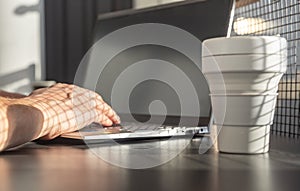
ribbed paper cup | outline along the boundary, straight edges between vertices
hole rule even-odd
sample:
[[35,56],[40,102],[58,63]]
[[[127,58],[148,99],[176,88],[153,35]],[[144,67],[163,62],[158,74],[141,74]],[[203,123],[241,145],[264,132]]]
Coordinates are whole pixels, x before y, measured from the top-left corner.
[[[202,71],[207,80],[211,93],[211,100],[214,117],[214,123],[221,128],[218,138],[218,146],[220,151],[232,153],[245,153],[249,154],[264,153],[269,150],[269,138],[270,126],[273,122],[277,97],[278,84],[287,67],[287,42],[284,38],[273,36],[240,36],[242,37],[220,38],[209,39],[203,42],[202,51]],[[223,107],[225,101],[226,103],[225,114]]]

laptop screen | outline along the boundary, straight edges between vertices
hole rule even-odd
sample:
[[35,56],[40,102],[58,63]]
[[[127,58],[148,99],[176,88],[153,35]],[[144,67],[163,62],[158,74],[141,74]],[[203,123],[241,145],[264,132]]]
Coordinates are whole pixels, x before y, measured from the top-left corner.
[[[231,0],[212,0],[208,1],[194,1],[190,3],[182,4],[174,6],[141,10],[134,10],[99,16],[95,26],[94,34],[95,38],[95,43],[115,31],[133,25],[147,23],[155,23],[166,24],[187,32],[199,40],[199,46],[192,52],[196,55],[193,60],[188,56],[174,48],[153,43],[143,44],[132,46],[120,52],[110,59],[101,70],[101,75],[98,70],[91,69],[87,69],[81,82],[77,81],[86,87],[95,90],[102,95],[103,99],[115,109],[121,116],[134,115],[140,121],[146,121],[150,119],[150,116],[166,117],[172,121],[178,117],[196,118],[200,119],[199,124],[207,124],[209,120],[211,110],[208,85],[201,71],[201,41],[211,37],[226,36],[232,2]],[[117,46],[124,46],[124,41],[120,35],[120,40],[112,41],[106,41],[105,47],[105,51],[110,52],[119,47]],[[97,61],[100,65],[103,60],[103,56],[101,50],[97,50],[97,46],[94,46],[94,51],[88,56],[94,57],[87,60]],[[96,84],[89,86],[88,81],[92,78],[96,79]],[[157,38],[162,38],[159,33]]]

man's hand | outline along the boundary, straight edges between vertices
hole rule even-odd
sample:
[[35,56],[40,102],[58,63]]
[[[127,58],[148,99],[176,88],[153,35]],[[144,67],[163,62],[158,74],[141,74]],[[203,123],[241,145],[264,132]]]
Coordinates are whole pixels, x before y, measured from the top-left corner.
[[84,89],[74,85],[62,84],[57,84],[48,88],[40,89],[36,90],[30,95],[26,97],[22,96],[13,97],[9,96],[0,96],[0,151],[15,147],[28,142],[39,138],[48,139],[52,139],[62,134],[78,130],[93,122],[99,123],[105,126],[109,126],[115,123],[120,123],[120,119],[110,106],[106,104],[98,94],[92,91]]
[[55,85],[48,88],[39,89],[33,92],[32,94],[25,98],[31,103],[31,105],[41,110],[44,116],[43,131],[42,131],[45,135],[42,137],[45,139],[51,139],[56,137],[64,133],[76,131],[93,122],[101,123],[104,126],[110,126],[114,123],[120,123],[120,119],[113,109],[106,103],[103,100],[100,95],[92,91],[78,87],[78,86],[59,83]]

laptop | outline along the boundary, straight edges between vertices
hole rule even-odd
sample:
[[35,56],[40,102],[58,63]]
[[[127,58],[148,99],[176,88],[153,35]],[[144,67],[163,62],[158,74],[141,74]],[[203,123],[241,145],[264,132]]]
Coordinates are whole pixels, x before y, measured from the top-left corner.
[[[122,123],[116,124],[111,127],[104,127],[94,123],[77,132],[68,133],[61,136],[65,138],[96,142],[110,139],[117,140],[126,140],[145,139],[202,135],[209,133],[209,125],[211,110],[208,85],[201,71],[201,45],[191,53],[192,55],[187,56],[169,47],[152,44],[142,44],[128,48],[115,55],[101,70],[100,75],[97,66],[102,64],[103,58],[101,51],[103,44],[97,49],[96,42],[111,33],[117,30],[139,24],[153,24],[166,24],[189,32],[201,41],[211,37],[226,36],[228,28],[233,1],[229,0],[203,0],[201,1],[189,1],[139,10],[130,10],[100,15],[97,20],[94,32],[94,47],[83,60],[85,64],[81,64],[80,69],[76,76],[75,84],[98,92],[103,98],[120,116]],[[123,45],[124,41],[120,39],[119,41],[107,41],[105,45],[105,51],[112,51]],[[185,80],[178,75],[184,74],[189,78]],[[191,56],[194,60],[189,59]]]

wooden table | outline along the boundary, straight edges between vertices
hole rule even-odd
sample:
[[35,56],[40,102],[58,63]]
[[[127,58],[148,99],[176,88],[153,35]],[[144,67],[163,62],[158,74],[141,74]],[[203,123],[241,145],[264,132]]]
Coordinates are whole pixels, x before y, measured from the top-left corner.
[[[242,155],[224,154],[218,153],[216,149],[212,147],[206,154],[199,154],[198,149],[202,138],[193,139],[185,150],[172,160],[164,164],[150,169],[136,170],[121,168],[110,164],[100,159],[85,145],[66,145],[62,144],[40,145],[34,143],[30,143],[16,150],[7,152],[0,154],[0,190],[3,191],[61,191],[78,191],[101,190],[106,191],[115,190],[144,191],[142,190],[156,191],[160,190],[167,191],[185,190],[189,191],[196,190],[220,190],[229,191],[240,190],[246,191],[250,190],[261,191],[279,191],[300,190],[300,139],[289,138],[273,135],[271,137],[271,149],[268,154],[254,155]],[[122,143],[129,147],[136,147],[144,142],[134,144],[130,143]],[[122,157],[125,157],[124,152]]]

